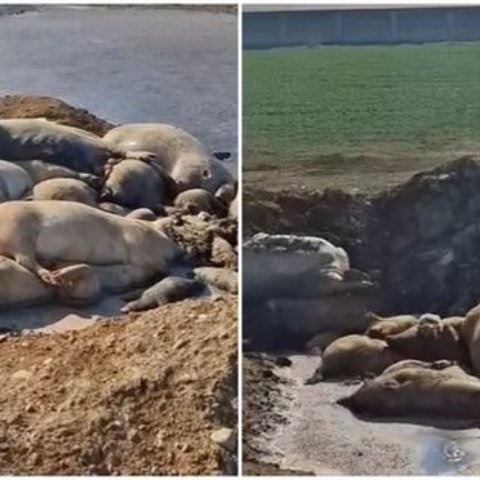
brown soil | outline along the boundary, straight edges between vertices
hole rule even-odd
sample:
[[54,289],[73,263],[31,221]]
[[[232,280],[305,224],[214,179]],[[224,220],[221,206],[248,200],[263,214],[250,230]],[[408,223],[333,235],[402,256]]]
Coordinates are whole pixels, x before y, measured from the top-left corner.
[[350,194],[359,194],[376,195],[404,183],[414,174],[439,166],[452,159],[476,152],[464,151],[445,152],[440,155],[435,153],[407,156],[402,154],[394,155],[388,155],[369,152],[358,154],[319,154],[312,160],[295,159],[295,162],[262,162],[254,153],[247,159],[243,179],[243,184],[270,191],[289,190],[298,192],[307,189],[313,189],[319,192],[331,188],[338,189]]
[[29,118],[44,117],[50,120],[58,121],[58,123],[83,129],[95,134],[102,136],[109,130],[115,126],[93,115],[86,110],[73,107],[58,99],[44,96],[21,96],[13,95],[0,98],[0,118]]
[[[480,276],[478,272],[478,235],[476,225],[480,208],[480,159],[477,155],[457,158],[438,167],[418,173],[400,185],[379,194],[353,194],[339,190],[292,190],[270,191],[248,187],[244,189],[243,209],[244,219],[243,232],[246,237],[259,231],[270,233],[290,233],[320,236],[345,249],[354,267],[368,273],[379,285],[381,290],[379,310],[384,314],[435,312],[443,316],[462,315],[478,303],[480,288]],[[455,260],[446,263],[446,254]]]
[[235,412],[232,406],[235,393],[235,373],[237,342],[236,297],[227,297],[213,302],[209,300],[191,300],[166,306],[141,314],[134,314],[100,322],[83,330],[46,335],[33,335],[4,339],[0,346],[0,474],[18,475],[153,474],[180,474],[187,475],[231,473],[233,457],[209,439],[212,431],[222,426],[235,427]]

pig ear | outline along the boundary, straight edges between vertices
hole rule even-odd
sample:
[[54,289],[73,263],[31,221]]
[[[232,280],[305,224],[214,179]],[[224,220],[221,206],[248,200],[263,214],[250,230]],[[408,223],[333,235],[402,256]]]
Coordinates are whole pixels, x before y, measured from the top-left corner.
[[395,390],[399,388],[400,384],[396,379],[390,378],[382,382],[382,387],[386,390],[390,391]]
[[371,326],[381,321],[384,319],[373,312],[372,311],[368,311],[365,315],[366,320],[369,322],[369,326]]

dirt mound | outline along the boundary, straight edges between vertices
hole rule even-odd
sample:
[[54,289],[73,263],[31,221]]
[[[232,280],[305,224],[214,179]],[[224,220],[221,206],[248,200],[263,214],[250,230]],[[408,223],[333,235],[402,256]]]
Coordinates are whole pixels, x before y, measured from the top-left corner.
[[143,475],[232,473],[235,456],[211,441],[210,434],[222,426],[234,429],[236,421],[234,407],[237,327],[236,322],[236,297],[228,297],[215,301],[191,300],[169,305],[144,313],[105,320],[83,330],[42,336],[31,335],[4,339],[0,346],[0,474],[70,475],[103,474]]
[[399,311],[436,312],[442,314],[462,314],[480,301],[480,252],[478,248],[480,237],[478,222],[480,211],[480,157],[464,157],[433,170],[415,175],[409,181],[378,198],[373,204],[368,242],[381,260],[382,267],[380,280],[385,293],[385,303],[392,309]]
[[442,315],[462,314],[480,301],[480,254],[477,246],[480,241],[478,222],[480,211],[480,157],[469,156],[461,158],[431,170],[417,174],[403,184],[377,196],[352,195],[336,191],[318,192],[270,192],[247,190],[245,196],[244,214],[246,235],[260,231],[268,233],[289,233],[321,236],[348,251],[352,266],[368,273],[379,282],[382,292],[381,309],[384,314],[434,312]]
[[50,120],[56,121],[62,124],[83,129],[95,134],[102,136],[109,130],[115,126],[95,116],[84,109],[76,108],[58,99],[44,96],[16,96],[6,96],[0,98],[0,118],[27,118],[44,117]]

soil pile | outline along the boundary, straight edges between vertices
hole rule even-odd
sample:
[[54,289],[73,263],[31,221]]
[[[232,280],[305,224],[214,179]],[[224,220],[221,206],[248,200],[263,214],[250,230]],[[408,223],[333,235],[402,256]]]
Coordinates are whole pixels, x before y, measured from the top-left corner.
[[211,433],[221,427],[235,428],[234,400],[237,328],[236,323],[236,297],[227,297],[214,302],[197,300],[168,305],[142,314],[101,321],[97,324],[83,330],[42,336],[34,335],[4,339],[0,346],[0,470],[1,474],[72,475],[111,474],[134,475],[210,474],[222,471],[232,473],[233,455],[210,440]]
[[435,312],[442,315],[463,314],[480,301],[480,253],[477,247],[480,241],[479,219],[480,209],[480,158],[465,157],[430,171],[415,175],[406,183],[379,197],[373,206],[368,243],[372,246],[372,253],[378,256],[381,269],[380,281],[384,294],[384,302],[390,311],[405,312]]
[[344,248],[348,253],[353,265],[363,265],[367,262],[362,258],[357,258],[364,254],[371,202],[365,195],[353,195],[339,190],[329,189],[322,193],[311,190],[295,191],[269,191],[246,188],[244,192],[244,199],[243,210],[244,224],[243,228],[245,239],[258,232],[273,234],[287,233],[302,236],[314,235],[324,238],[335,245]]
[[0,118],[32,118],[43,117],[61,124],[79,128],[101,136],[105,135],[114,125],[93,115],[84,109],[76,108],[58,99],[45,96],[25,96],[13,95],[0,98]]

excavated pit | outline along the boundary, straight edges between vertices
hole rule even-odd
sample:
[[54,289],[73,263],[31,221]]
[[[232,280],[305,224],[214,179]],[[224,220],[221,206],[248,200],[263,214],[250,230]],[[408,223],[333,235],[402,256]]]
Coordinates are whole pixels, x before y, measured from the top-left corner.
[[[477,247],[480,241],[480,157],[463,157],[432,170],[415,175],[404,184],[376,196],[352,195],[337,191],[295,193],[286,191],[274,192],[246,189],[244,203],[244,237],[249,238],[253,233],[290,234],[321,237],[346,250],[352,267],[366,273],[376,284],[378,291],[366,304],[381,314],[414,313],[434,312],[440,315],[462,315],[480,301],[480,251]],[[256,305],[245,305],[247,310]],[[288,344],[284,347],[298,347]]]
[[[348,252],[350,266],[363,272],[376,287],[367,292],[360,292],[361,304],[350,296],[339,295],[331,310],[339,315],[336,319],[321,309],[325,299],[289,299],[289,308],[272,308],[271,299],[244,300],[244,339],[247,350],[255,352],[269,351],[275,355],[286,356],[293,364],[286,368],[270,365],[262,358],[248,359],[260,369],[269,369],[271,373],[263,373],[264,378],[278,377],[279,388],[266,401],[255,391],[246,416],[253,425],[255,418],[264,418],[266,410],[277,412],[260,432],[249,430],[244,434],[244,444],[255,445],[255,456],[250,451],[249,462],[290,471],[345,474],[479,474],[480,444],[478,430],[446,425],[424,426],[415,421],[399,423],[379,418],[374,422],[357,419],[345,409],[333,403],[353,387],[339,383],[324,383],[306,387],[303,382],[318,364],[320,358],[306,355],[304,344],[314,327],[319,331],[332,330],[336,321],[341,321],[341,332],[363,331],[361,311],[373,310],[382,315],[432,312],[442,316],[461,315],[480,302],[480,252],[476,247],[480,240],[480,157],[462,157],[430,171],[416,174],[404,184],[374,196],[354,195],[334,190],[315,192],[270,191],[246,188],[244,194],[244,235],[247,239],[257,232],[321,237]],[[330,438],[328,453],[320,456],[318,446]],[[357,323],[344,321],[348,315],[355,317]],[[393,430],[400,440],[390,437]],[[246,383],[255,381],[246,375]],[[301,284],[297,277],[294,288]]]

